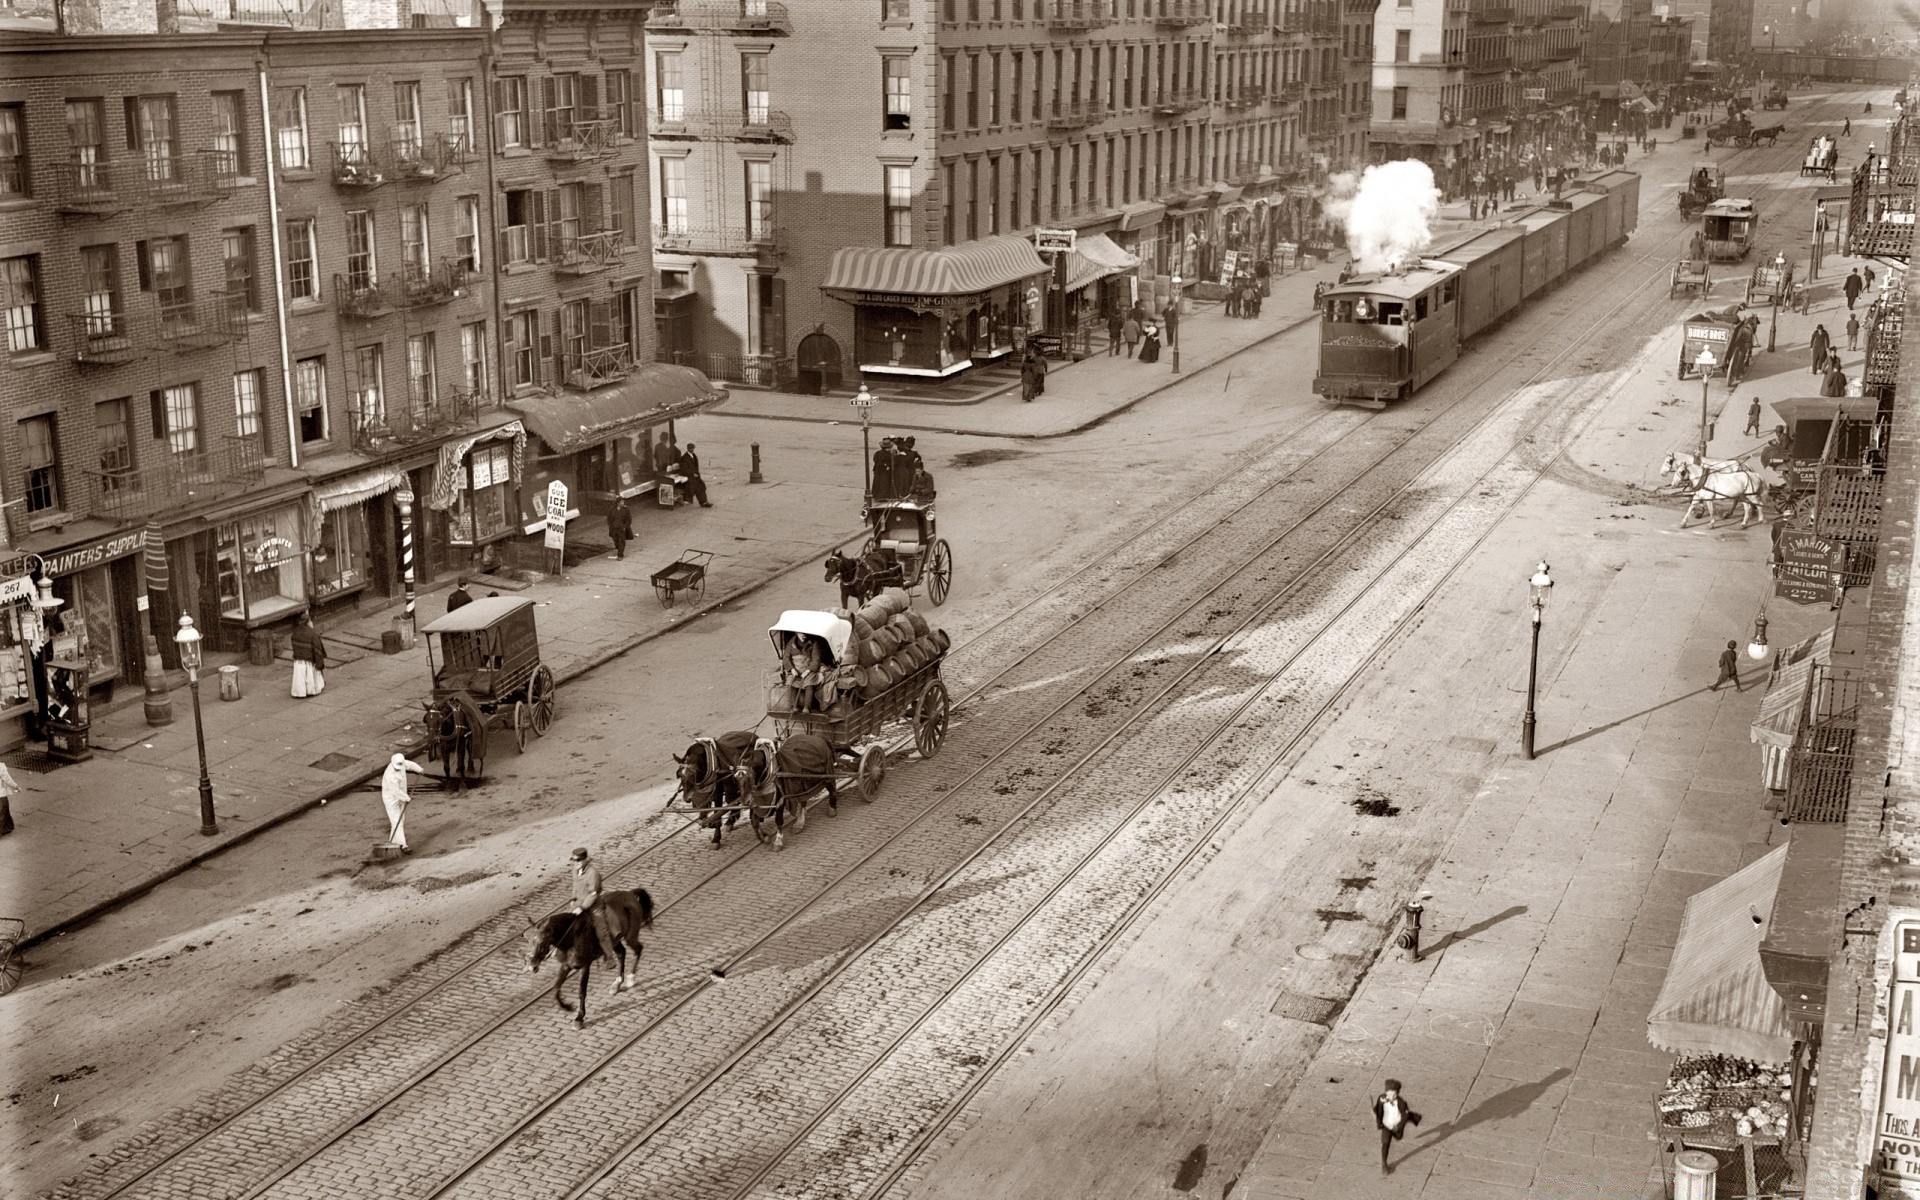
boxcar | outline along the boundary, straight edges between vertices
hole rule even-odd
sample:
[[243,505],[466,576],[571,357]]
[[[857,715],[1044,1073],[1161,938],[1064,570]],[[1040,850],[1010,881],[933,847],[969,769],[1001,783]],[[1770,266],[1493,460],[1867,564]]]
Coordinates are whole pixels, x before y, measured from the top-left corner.
[[1490,230],[1448,251],[1447,261],[1457,264],[1462,268],[1462,305],[1459,335],[1462,340],[1472,337],[1502,320],[1516,308],[1521,299],[1524,274],[1524,230],[1509,227]]

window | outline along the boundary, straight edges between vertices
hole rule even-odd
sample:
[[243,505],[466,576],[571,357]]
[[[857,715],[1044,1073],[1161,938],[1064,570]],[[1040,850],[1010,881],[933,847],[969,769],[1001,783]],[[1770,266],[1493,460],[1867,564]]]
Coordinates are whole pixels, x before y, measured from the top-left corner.
[[742,109],[745,123],[750,126],[764,126],[770,122],[769,55],[765,53],[747,53],[741,55],[742,89]]
[[116,492],[131,484],[130,474],[133,469],[132,444],[130,424],[130,403],[125,397],[96,403],[94,424],[97,471],[101,490],[109,493]]
[[497,441],[474,445],[470,453],[471,507],[459,506],[450,514],[450,540],[456,544],[491,538],[508,532],[510,528],[512,457],[510,447]]
[[338,115],[338,154],[340,165],[371,167],[371,159],[368,142],[364,85],[337,85],[336,96]]
[[884,218],[885,246],[908,247],[912,246],[912,169],[905,165],[889,165],[884,168],[885,211]]
[[1023,155],[1017,150],[1010,155],[1011,167],[1011,175],[1009,193],[1009,228],[1018,230],[1021,226],[1023,174]]
[[0,105],[0,197],[31,195],[27,158],[26,133],[23,106],[18,104]]
[[224,289],[230,312],[241,315],[259,311],[256,283],[254,231],[252,227],[240,227],[222,230],[222,254]]
[[170,96],[145,96],[126,98],[128,147],[144,158],[147,180],[158,183],[174,183],[178,177],[178,160],[176,156],[176,128],[174,98]]
[[999,157],[995,156],[989,161],[987,184],[985,193],[986,227],[989,234],[997,235],[1001,232],[999,202],[1001,179],[1001,166]]
[[317,277],[314,221],[310,218],[290,218],[285,221],[285,235],[287,255],[288,288],[290,300],[318,300],[320,295]]
[[942,231],[944,244],[951,245],[955,243],[955,214],[957,202],[956,165],[950,161],[943,164],[943,202]]
[[1024,83],[1025,57],[1022,52],[1016,51],[1012,54],[1011,85],[1009,90],[1010,106],[1010,121],[1014,124],[1021,124]]
[[405,205],[400,209],[403,254],[402,265],[404,280],[410,284],[424,281],[429,271],[430,253],[427,205]]
[[1001,94],[1002,82],[1002,59],[999,53],[993,53],[990,58],[988,105],[988,125],[998,127],[1002,120]]
[[516,189],[506,192],[505,216],[506,226],[502,252],[504,260],[509,264],[528,263],[544,256],[544,214],[541,194],[525,189]]
[[236,433],[243,438],[264,441],[264,428],[262,418],[262,404],[264,371],[258,367],[233,373],[233,385]]
[[767,160],[749,160],[744,163],[745,181],[746,231],[749,241],[761,241],[771,236],[773,216],[772,181],[772,162]]
[[274,90],[274,110],[273,119],[279,166],[284,170],[308,170],[311,166],[308,136],[306,89],[302,87],[285,87]]
[[617,135],[630,138],[635,136],[631,98],[631,76],[627,70],[609,70],[604,79],[606,114],[613,122],[613,127]]
[[882,22],[905,22],[911,20],[911,8],[912,0],[882,0]]
[[51,414],[25,418],[19,422],[24,476],[23,490],[27,514],[35,514],[59,508],[58,458],[55,438],[55,419]]
[[481,269],[479,197],[475,196],[461,196],[455,200],[456,215],[455,262],[459,270],[476,276]]
[[503,77],[495,81],[495,108],[500,147],[504,148],[527,146],[526,104],[527,90],[525,77]]
[[1398,120],[1407,119],[1409,87],[1405,86],[1395,86],[1392,91],[1392,100],[1391,119]]
[[883,76],[884,128],[890,130],[906,130],[911,128],[911,94],[910,59],[900,56],[886,56],[882,58]]
[[487,390],[486,341],[486,327],[484,321],[461,326],[462,386],[475,399],[485,397]]
[[941,102],[942,106],[941,127],[944,131],[955,129],[956,95],[958,88],[958,79],[954,55],[948,54],[942,56],[941,73]]
[[966,229],[968,241],[979,237],[979,204],[981,177],[980,163],[977,159],[969,162],[967,166]]
[[586,365],[586,353],[590,346],[589,332],[590,324],[589,301],[582,299],[568,302],[562,305],[560,313],[561,354],[562,358],[561,375],[565,375]]
[[626,348],[632,358],[637,358],[641,349],[640,336],[642,314],[641,295],[637,288],[629,288],[618,293],[614,298],[613,313],[613,345]]
[[510,314],[507,318],[508,332],[507,346],[512,370],[511,385],[516,387],[538,383],[537,358],[539,330],[539,319],[537,309]]
[[632,172],[612,177],[610,181],[612,226],[620,246],[633,246],[637,244],[637,234],[634,186],[635,178]]
[[168,386],[154,394],[159,398],[156,407],[156,431],[167,440],[171,451],[176,454],[192,454],[198,447],[198,382]]
[[244,146],[245,111],[243,91],[218,91],[211,94],[213,109],[213,149],[215,156],[215,170],[224,175],[241,176],[249,173]]
[[664,157],[659,160],[660,200],[660,220],[663,231],[669,234],[686,234],[689,228],[689,205],[687,193],[686,160],[680,157]]
[[474,111],[473,81],[469,78],[448,79],[449,134],[453,152],[457,155],[471,154],[475,146],[473,125]]
[[[105,161],[104,109],[100,99],[80,99],[66,101],[65,114],[74,185],[81,189],[98,188],[105,182],[98,166]],[[0,168],[0,195],[5,193],[4,168]],[[4,135],[0,133],[0,143],[4,143]],[[4,125],[4,118],[0,118],[0,125]]]
[[967,96],[966,119],[967,127],[971,129],[979,127],[981,78],[980,65],[980,57],[976,54],[968,54],[967,59]]
[[579,76],[572,73],[560,73],[548,77],[543,83],[545,116],[548,141],[554,143],[569,141],[575,137],[575,119],[579,96]]
[[385,422],[383,344],[376,343],[356,348],[352,360],[353,374],[351,379],[350,418],[354,431],[363,432]]
[[121,314],[123,310],[119,284],[117,245],[108,244],[82,247],[80,252],[83,295],[82,302],[87,339],[111,338],[121,332]]
[[374,244],[373,213],[363,210],[356,210],[345,213],[347,281],[349,288],[357,292],[375,286],[377,280]]
[[1411,43],[1411,30],[1397,30],[1395,33],[1394,62],[1399,63],[1410,63]]
[[410,336],[407,343],[409,400],[416,413],[431,406],[436,396],[436,355],[435,336],[431,331]]
[[294,403],[299,438],[303,444],[327,440],[326,385],[325,362],[324,355],[296,360],[294,374]]
[[0,303],[4,303],[6,318],[7,350],[11,354],[24,354],[39,351],[46,346],[41,300],[38,254],[0,259],[0,287],[5,290],[0,296]]
[[392,133],[395,152],[404,160],[415,160],[420,157],[422,144],[422,128],[420,86],[419,81],[398,81],[394,83],[396,118]]
[[681,53],[661,51],[655,54],[655,72],[656,86],[655,107],[660,121],[670,123],[682,122],[685,118],[685,97]]

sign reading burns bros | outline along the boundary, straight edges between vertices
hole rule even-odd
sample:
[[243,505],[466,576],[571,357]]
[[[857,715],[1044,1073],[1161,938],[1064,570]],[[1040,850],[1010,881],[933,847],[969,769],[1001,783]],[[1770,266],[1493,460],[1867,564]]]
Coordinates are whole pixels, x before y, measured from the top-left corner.
[[1874,1166],[1880,1182],[1877,1194],[1884,1200],[1920,1197],[1920,920],[1901,921],[1894,930],[1894,968],[1888,1015],[1888,1037],[1879,1108],[1875,1127]]

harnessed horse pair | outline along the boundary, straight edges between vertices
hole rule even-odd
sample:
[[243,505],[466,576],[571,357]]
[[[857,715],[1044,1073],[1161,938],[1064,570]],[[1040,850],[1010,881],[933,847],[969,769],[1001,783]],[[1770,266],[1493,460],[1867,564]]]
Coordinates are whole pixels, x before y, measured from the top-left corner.
[[1680,527],[1685,529],[1698,510],[1703,506],[1709,519],[1709,530],[1717,525],[1718,515],[1715,506],[1721,500],[1728,500],[1742,512],[1741,529],[1756,520],[1764,522],[1769,485],[1759,472],[1743,466],[1741,460],[1710,460],[1696,452],[1668,453],[1660,469],[1672,487],[1686,486],[1693,489]]
[[712,845],[721,846],[723,834],[735,828],[744,810],[758,839],[784,849],[784,831],[790,820],[796,832],[804,827],[807,802],[824,789],[831,815],[838,816],[838,796],[834,774],[835,750],[821,734],[797,733],[773,742],[748,729],[694,739],[684,755],[674,755],[680,793],[697,809],[704,810],[700,824],[713,830]]

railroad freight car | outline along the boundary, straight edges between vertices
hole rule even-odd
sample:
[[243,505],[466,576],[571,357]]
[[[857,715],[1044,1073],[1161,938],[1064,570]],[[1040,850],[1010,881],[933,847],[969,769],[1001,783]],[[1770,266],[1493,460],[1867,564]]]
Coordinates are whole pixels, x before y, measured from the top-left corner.
[[1410,395],[1457,359],[1466,341],[1497,324],[1624,241],[1637,227],[1640,179],[1636,173],[1613,170],[1582,181],[1578,190],[1547,204],[1511,209],[1494,228],[1459,236],[1432,249],[1427,257],[1381,274],[1354,278],[1324,292],[1320,304],[1320,357],[1313,390],[1329,401],[1377,408]]

